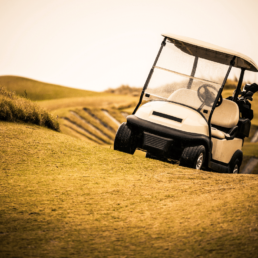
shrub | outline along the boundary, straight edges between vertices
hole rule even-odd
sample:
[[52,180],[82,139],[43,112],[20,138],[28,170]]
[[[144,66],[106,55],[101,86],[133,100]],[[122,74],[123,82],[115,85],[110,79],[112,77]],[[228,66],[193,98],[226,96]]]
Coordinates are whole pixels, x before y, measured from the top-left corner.
[[7,121],[20,121],[28,123],[36,124],[41,126],[45,126],[56,131],[59,131],[59,124],[57,120],[49,113],[45,110],[41,108],[35,103],[28,99],[24,97],[19,97],[13,92],[8,91],[4,88],[0,86],[0,120]]

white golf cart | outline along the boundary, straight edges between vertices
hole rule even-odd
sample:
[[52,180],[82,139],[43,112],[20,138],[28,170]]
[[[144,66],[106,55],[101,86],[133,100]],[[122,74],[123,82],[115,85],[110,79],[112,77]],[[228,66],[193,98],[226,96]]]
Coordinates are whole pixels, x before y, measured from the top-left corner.
[[[179,165],[200,169],[204,169],[226,173],[238,173],[242,162],[243,155],[241,150],[245,137],[248,137],[253,116],[251,105],[248,100],[252,100],[252,96],[258,89],[258,84],[247,85],[241,90],[245,70],[257,72],[258,66],[248,56],[207,43],[189,38],[170,34],[163,34],[164,39],[142,91],[139,102],[132,115],[127,116],[127,122],[121,125],[117,132],[113,148],[126,153],[133,154],[137,148],[146,152],[146,157],[173,162],[179,161]],[[222,99],[222,92],[232,67],[241,69],[238,85],[232,97]]]

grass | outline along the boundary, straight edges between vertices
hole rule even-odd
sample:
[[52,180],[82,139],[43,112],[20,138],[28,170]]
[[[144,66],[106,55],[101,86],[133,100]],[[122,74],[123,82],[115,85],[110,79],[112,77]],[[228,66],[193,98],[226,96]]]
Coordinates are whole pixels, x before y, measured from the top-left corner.
[[244,142],[243,151],[244,155],[249,156],[254,156],[258,158],[258,143],[256,143],[246,142],[245,144]]
[[47,127],[54,130],[59,131],[59,125],[57,121],[50,113],[45,110],[41,108],[36,104],[29,100],[25,98],[17,96],[15,93],[8,91],[4,88],[0,86],[0,120],[16,122],[14,121],[21,121]]
[[102,93],[91,91],[82,90],[66,87],[48,83],[46,83],[31,79],[17,76],[0,76],[0,87],[6,87],[10,91],[15,91],[17,95],[21,96],[26,97],[34,101],[39,100],[59,99],[66,98],[85,97],[92,96],[101,95]]
[[97,108],[105,109],[110,108],[116,108],[122,110],[124,106],[129,107],[127,106],[136,105],[139,98],[130,96],[118,95],[107,93],[99,93],[99,95],[93,96],[74,98],[56,99],[43,101],[39,101],[38,104],[43,107],[50,111],[61,110],[59,109],[70,108],[82,108],[86,107]]
[[[117,95],[108,93],[98,94],[100,95],[77,98],[71,98],[41,101],[36,102],[42,107],[51,112],[54,116],[58,116],[60,125],[61,131],[67,133],[80,139],[87,138],[86,141],[91,140],[96,143],[112,145],[118,125],[103,113],[103,110],[107,110],[109,114],[121,123],[126,121],[125,117],[121,114],[126,108],[135,106],[137,102],[138,98],[133,96]],[[91,136],[84,132],[83,132],[70,123],[64,120],[63,118],[67,118],[94,135],[95,136]],[[84,119],[93,126],[97,128],[101,133],[98,132],[81,120]],[[97,119],[94,118],[86,113],[84,109],[89,110]],[[108,125],[109,129],[101,124],[98,120],[102,121],[104,124]],[[75,114],[79,115],[82,119],[78,118]]]
[[[114,137],[117,125],[102,113],[103,108],[120,122],[126,121],[121,112],[128,112],[136,106],[137,98],[130,96],[115,95],[107,93],[97,93],[83,96],[59,99],[39,101],[39,105],[51,111],[54,116],[58,115],[61,131],[77,139],[33,125],[15,124],[0,122],[1,137],[0,144],[0,177],[0,256],[7,257],[23,256],[28,257],[71,257],[109,257],[131,256],[152,257],[180,257],[211,256],[254,257],[258,252],[257,242],[258,238],[257,213],[258,209],[256,198],[258,187],[257,175],[227,175],[187,169],[179,166],[143,158],[144,153],[138,152],[133,156],[114,151],[110,148],[97,145],[112,142],[104,136],[96,133],[98,139],[61,117],[66,117],[93,133],[93,129],[84,125],[82,121],[72,115],[71,110],[79,115],[110,137]],[[257,155],[256,144],[246,142],[243,149],[245,157]],[[111,130],[104,126],[84,111],[85,107],[105,124],[109,125]]]
[[90,134],[94,135],[95,138],[99,141],[106,144],[112,144],[113,142],[111,138],[111,140],[99,130],[97,128],[97,130],[89,123],[76,116],[79,115],[75,112],[67,115],[67,118],[69,118],[69,120],[73,122],[77,125],[81,127],[86,129]]
[[[129,108],[136,105],[138,98],[134,96],[130,93],[128,96],[104,92],[102,93],[75,89],[52,84],[45,83],[30,79],[16,76],[0,76],[0,88],[2,84],[10,91],[15,91],[19,97],[20,95],[19,102],[22,102],[22,106],[25,107],[25,103],[32,103],[25,99],[29,98],[37,103],[40,107],[48,111],[43,113],[53,120],[54,117],[59,117],[58,121],[60,125],[60,130],[72,136],[99,144],[112,144],[118,127],[115,123],[102,112],[103,109],[107,111],[112,115],[120,122],[124,122],[125,120],[121,113],[125,108]],[[83,110],[83,108],[90,108],[96,117],[114,129],[111,131],[104,127],[95,119],[87,115]],[[36,112],[29,111],[30,117],[34,117],[28,121],[34,123]],[[80,116],[88,122],[92,124],[96,129],[86,123],[76,116],[76,114]],[[9,107],[10,105],[5,101],[4,105]],[[130,91],[131,88],[127,86],[125,89]],[[27,119],[23,118],[18,120],[24,121]],[[53,116],[51,117],[48,112],[51,112]],[[15,119],[9,119],[10,121]]]
[[192,170],[174,165],[118,152],[86,142],[34,125],[0,122],[0,172],[0,257],[7,257],[142,257],[257,257],[258,251],[258,208],[257,201],[258,179],[257,175],[231,175]]
[[102,144],[102,142],[99,142],[96,138],[91,136],[91,135],[85,132],[85,131],[80,129],[76,126],[66,121],[63,121],[60,125],[61,132],[62,132],[66,134],[79,139],[88,142],[86,143],[97,144]]
[[[98,116],[94,114],[94,110],[90,110],[89,108],[84,110],[80,109],[75,110],[76,114],[77,114],[82,118],[86,120],[92,125],[97,128],[107,136],[113,140],[114,140],[114,135],[117,129],[117,127],[115,127],[115,129],[110,125],[110,121],[105,122],[103,121],[104,119],[102,117],[102,121]],[[98,119],[98,120],[96,119],[97,117]]]

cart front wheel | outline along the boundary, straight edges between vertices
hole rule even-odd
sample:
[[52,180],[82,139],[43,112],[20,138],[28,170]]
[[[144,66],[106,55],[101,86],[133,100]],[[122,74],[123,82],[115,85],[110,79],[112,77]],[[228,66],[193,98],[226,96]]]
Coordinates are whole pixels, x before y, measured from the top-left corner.
[[194,168],[198,170],[202,169],[205,161],[206,153],[205,147],[202,145],[198,146],[186,147],[183,151],[180,160],[180,166],[186,166],[184,167]]
[[136,139],[132,131],[127,125],[126,123],[122,123],[117,132],[116,135],[114,143],[114,150],[116,150],[130,154],[134,154],[134,153],[136,149]]

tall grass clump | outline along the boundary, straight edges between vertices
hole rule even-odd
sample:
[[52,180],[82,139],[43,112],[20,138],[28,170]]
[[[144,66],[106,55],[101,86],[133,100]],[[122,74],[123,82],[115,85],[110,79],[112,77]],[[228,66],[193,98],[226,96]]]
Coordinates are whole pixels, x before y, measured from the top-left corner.
[[45,126],[56,131],[60,131],[58,121],[49,113],[45,110],[41,108],[35,103],[28,99],[24,97],[17,96],[14,92],[8,91],[3,87],[0,87],[0,120],[13,122],[16,121],[20,121],[28,123],[36,124],[41,126]]

